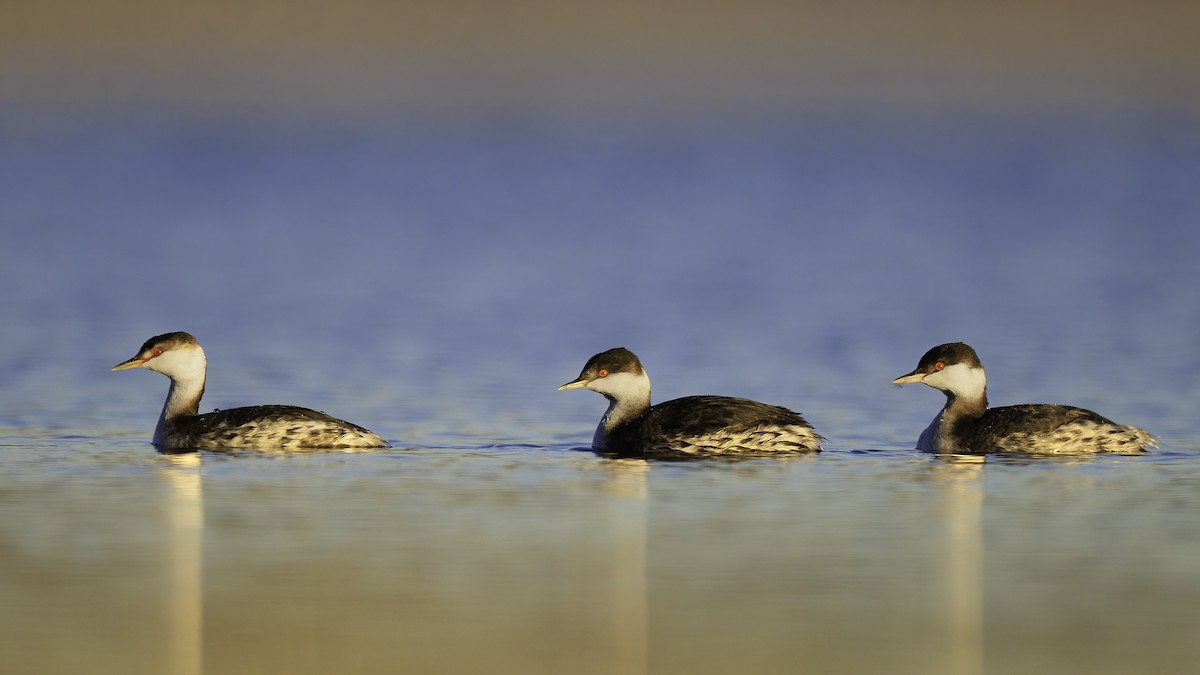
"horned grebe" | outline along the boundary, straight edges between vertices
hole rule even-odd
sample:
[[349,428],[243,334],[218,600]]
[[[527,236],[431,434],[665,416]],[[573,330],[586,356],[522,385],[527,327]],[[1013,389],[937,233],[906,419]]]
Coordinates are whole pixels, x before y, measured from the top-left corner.
[[788,409],[741,398],[721,396],[688,396],[651,406],[651,387],[648,375],[637,357],[626,348],[616,348],[594,355],[585,365],[578,378],[561,386],[559,390],[587,388],[600,393],[609,400],[609,405],[594,434],[592,445],[595,450],[619,456],[678,458],[708,456],[761,456],[819,452],[821,438],[801,415]]
[[149,338],[134,357],[113,367],[114,371],[141,367],[170,377],[171,385],[154,434],[153,443],[161,450],[250,448],[267,449],[324,448],[367,448],[388,447],[386,441],[368,430],[317,411],[296,406],[270,405],[243,407],[198,414],[199,403],[205,389],[206,361],[204,351],[193,336],[185,332],[173,332]]
[[947,403],[918,440],[918,450],[935,453],[974,454],[997,452],[1078,454],[1102,452],[1130,454],[1140,453],[1157,444],[1156,439],[1144,430],[1131,426],[1119,425],[1090,410],[1058,404],[1029,404],[987,408],[985,371],[975,351],[968,345],[958,342],[936,346],[924,354],[915,370],[892,381],[896,385],[920,382],[946,393]]

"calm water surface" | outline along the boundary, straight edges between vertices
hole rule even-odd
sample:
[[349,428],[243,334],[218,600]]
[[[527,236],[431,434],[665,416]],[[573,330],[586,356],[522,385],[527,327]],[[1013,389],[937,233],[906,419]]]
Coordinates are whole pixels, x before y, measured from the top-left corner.
[[[0,338],[0,671],[17,673],[776,672],[1053,673],[1187,672],[1200,659],[1200,431],[1194,414],[1200,395],[1200,192],[1200,134],[1193,123],[1142,118],[1086,124],[1053,118],[948,124],[860,121],[685,129],[280,128],[117,121],[0,135],[0,277],[5,323]],[[730,393],[802,410],[830,441],[823,455],[784,461],[661,463],[604,460],[584,450],[605,403],[591,392],[556,392],[593,353],[620,344],[637,351],[653,376],[657,401],[693,393]],[[888,387],[932,345],[957,338],[974,344],[989,369],[993,404],[1046,401],[1080,404],[1161,435],[1164,447],[1145,457],[970,461],[922,456],[911,449],[943,399],[930,389]],[[158,455],[148,443],[167,383],[153,372],[107,372],[151,335],[171,330],[193,331],[211,359],[205,408],[285,402],[323,409],[381,432],[395,447],[372,453]]]

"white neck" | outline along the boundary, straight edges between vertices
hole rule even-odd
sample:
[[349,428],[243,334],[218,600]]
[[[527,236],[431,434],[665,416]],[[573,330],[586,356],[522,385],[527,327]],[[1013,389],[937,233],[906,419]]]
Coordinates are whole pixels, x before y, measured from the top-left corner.
[[205,388],[207,362],[203,350],[198,345],[191,347],[169,350],[145,363],[144,368],[162,373],[172,380],[165,403],[156,428],[155,443],[163,440],[166,425],[178,417],[198,415],[199,404]]
[[596,430],[593,440],[593,447],[604,449],[607,445],[607,438],[613,429],[628,421],[635,419],[650,407],[651,395],[650,377],[643,371],[637,374],[622,372],[614,373],[604,378],[595,379],[588,383],[587,387],[604,395],[609,401],[609,405]]

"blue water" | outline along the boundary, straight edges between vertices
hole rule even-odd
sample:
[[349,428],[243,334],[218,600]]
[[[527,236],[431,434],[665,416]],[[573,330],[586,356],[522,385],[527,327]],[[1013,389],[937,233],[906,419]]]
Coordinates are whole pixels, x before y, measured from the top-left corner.
[[[1179,117],[819,116],[789,120],[706,119],[687,124],[382,121],[360,124],[157,116],[126,111],[64,123],[0,125],[0,561],[0,670],[19,672],[913,672],[1180,672],[1200,660],[1200,432],[1194,412],[1200,392],[1200,124]],[[589,392],[556,392],[593,353],[623,344],[647,364],[658,401],[698,392],[745,396],[801,410],[829,441],[822,456],[788,461],[674,464],[613,462],[584,451],[606,402]],[[943,402],[933,389],[888,387],[932,345],[953,339],[974,345],[988,368],[993,404],[1045,401],[1078,404],[1158,434],[1163,447],[1147,457],[955,463],[914,453],[915,439]],[[150,336],[175,329],[195,333],[210,357],[205,409],[280,402],[319,408],[376,430],[395,446],[379,453],[157,455],[149,443],[167,381],[153,372],[108,372]]]

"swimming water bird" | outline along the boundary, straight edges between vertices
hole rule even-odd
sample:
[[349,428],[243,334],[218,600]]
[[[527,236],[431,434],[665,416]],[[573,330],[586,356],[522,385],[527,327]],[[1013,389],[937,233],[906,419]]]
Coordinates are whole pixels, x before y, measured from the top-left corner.
[[586,363],[578,378],[561,386],[559,390],[586,388],[600,393],[608,399],[609,405],[594,434],[592,446],[597,451],[618,456],[674,458],[713,456],[764,456],[819,452],[821,438],[801,415],[788,409],[741,398],[721,396],[688,396],[651,406],[651,387],[648,375],[637,357],[626,348],[615,348],[595,355]]
[[924,354],[915,370],[892,381],[896,385],[920,382],[946,393],[947,402],[941,411],[919,437],[918,449],[925,452],[956,454],[980,454],[994,452],[1047,454],[1051,453],[1074,454],[1106,452],[1128,454],[1140,453],[1157,444],[1154,436],[1139,428],[1117,424],[1090,410],[1058,404],[1029,404],[988,408],[985,371],[975,351],[963,342],[938,345]]
[[368,430],[317,411],[296,406],[268,405],[234,408],[198,415],[199,403],[205,389],[207,363],[204,351],[193,336],[185,332],[173,332],[149,338],[135,356],[113,367],[113,371],[143,368],[164,374],[172,381],[152,441],[161,450],[254,448],[259,449],[339,448],[372,448],[387,447],[386,441]]

